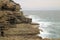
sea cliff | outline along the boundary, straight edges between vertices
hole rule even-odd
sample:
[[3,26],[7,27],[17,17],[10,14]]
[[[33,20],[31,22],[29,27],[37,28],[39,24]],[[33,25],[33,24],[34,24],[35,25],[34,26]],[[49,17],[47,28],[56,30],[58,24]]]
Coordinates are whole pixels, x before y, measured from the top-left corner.
[[37,23],[32,23],[32,19],[30,18],[25,17],[24,13],[22,13],[24,12],[20,10],[22,10],[21,5],[20,5],[16,3],[12,0],[0,0],[0,40],[60,40],[58,39],[52,39],[44,38],[44,39],[41,37],[37,35],[40,34],[41,29],[40,31],[39,26],[39,24]]

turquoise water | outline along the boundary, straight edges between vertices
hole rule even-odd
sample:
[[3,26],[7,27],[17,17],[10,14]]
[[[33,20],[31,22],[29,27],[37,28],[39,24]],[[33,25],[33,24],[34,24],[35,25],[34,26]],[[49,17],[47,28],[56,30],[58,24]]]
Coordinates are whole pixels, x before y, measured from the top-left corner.
[[60,38],[60,11],[55,11],[57,10],[53,11],[42,11],[36,10],[38,11],[24,11],[25,15],[30,15],[28,17],[32,18],[32,22],[36,22],[40,24],[39,26],[41,27],[39,28],[43,30],[43,32],[40,32],[42,33],[38,36],[42,36],[44,39],[44,37],[51,38]]

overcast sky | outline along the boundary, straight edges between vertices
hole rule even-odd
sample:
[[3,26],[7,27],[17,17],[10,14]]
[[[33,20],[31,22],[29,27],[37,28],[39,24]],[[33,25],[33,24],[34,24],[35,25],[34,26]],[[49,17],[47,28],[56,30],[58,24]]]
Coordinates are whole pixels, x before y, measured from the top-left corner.
[[15,2],[20,3],[21,6],[23,10],[60,10],[60,0],[14,0]]

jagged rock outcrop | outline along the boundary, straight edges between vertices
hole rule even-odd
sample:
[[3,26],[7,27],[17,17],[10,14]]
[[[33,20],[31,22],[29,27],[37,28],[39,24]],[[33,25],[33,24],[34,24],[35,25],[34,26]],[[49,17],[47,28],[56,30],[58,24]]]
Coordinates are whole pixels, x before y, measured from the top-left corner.
[[19,11],[21,9],[20,5],[15,3],[15,2],[11,0],[7,0],[3,1],[5,0],[0,0],[0,10],[6,10],[15,11]]

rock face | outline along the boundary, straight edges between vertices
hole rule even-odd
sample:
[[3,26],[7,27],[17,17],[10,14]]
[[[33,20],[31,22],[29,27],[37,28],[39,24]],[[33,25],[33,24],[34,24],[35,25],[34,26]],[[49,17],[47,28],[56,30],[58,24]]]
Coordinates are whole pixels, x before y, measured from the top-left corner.
[[41,31],[37,28],[40,27],[38,25],[40,24],[32,23],[32,19],[30,18],[25,17],[22,11],[19,10],[21,10],[21,6],[13,1],[14,0],[0,0],[0,40],[43,40],[42,37],[37,36],[37,34],[41,33],[38,31]]

